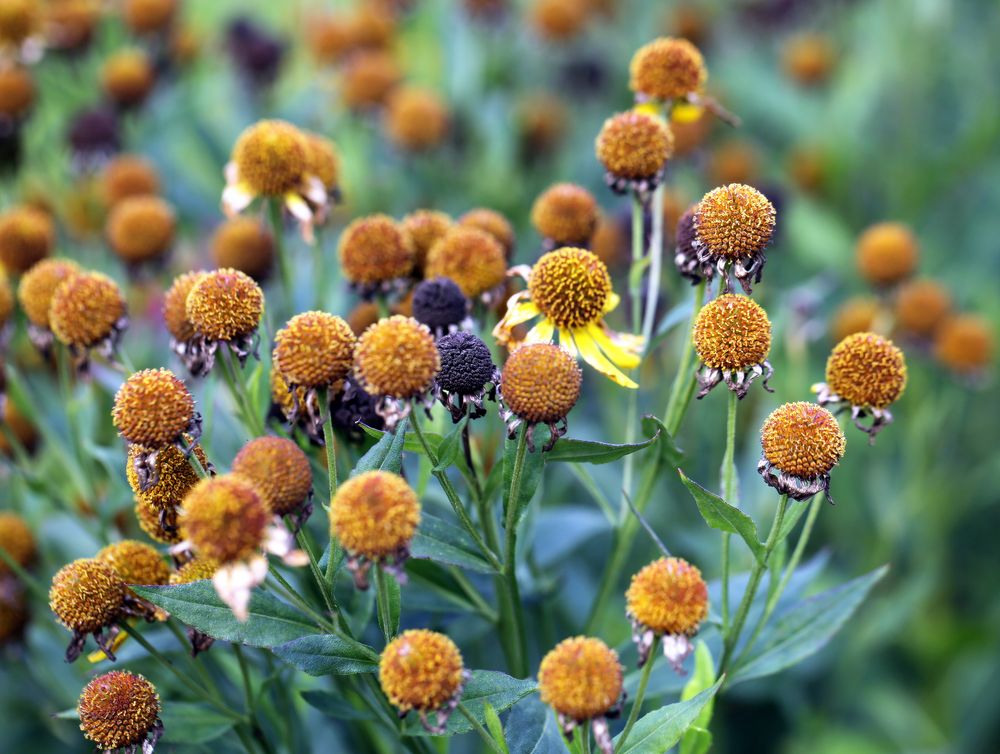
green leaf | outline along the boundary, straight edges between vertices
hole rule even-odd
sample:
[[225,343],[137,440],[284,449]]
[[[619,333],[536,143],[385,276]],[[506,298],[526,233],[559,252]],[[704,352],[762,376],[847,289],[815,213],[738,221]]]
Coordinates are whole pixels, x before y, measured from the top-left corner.
[[515,706],[508,717],[505,730],[507,744],[511,754],[570,754],[559,728],[555,715],[549,707],[541,702],[536,696],[521,702]]
[[641,421],[643,434],[648,437],[658,437],[658,447],[662,460],[669,466],[676,469],[684,460],[684,453],[677,447],[674,439],[660,419],[653,415],[644,415]]
[[[519,522],[524,511],[530,502],[541,480],[545,459],[541,449],[546,439],[537,436],[535,452],[525,451],[518,499],[513,503],[516,507],[515,524]],[[503,459],[503,500],[505,513],[510,502],[509,496],[518,442],[516,434],[514,438],[505,440]]]
[[736,669],[731,678],[732,683],[758,678],[776,673],[803,660],[821,649],[838,631],[854,613],[871,590],[888,573],[888,566],[883,566],[867,574],[796,603],[778,617],[772,625],[765,628],[760,643],[751,656]]
[[[462,702],[477,721],[486,725],[484,706],[487,701],[497,713],[502,712],[514,705],[521,699],[537,690],[536,683],[531,679],[519,680],[498,671],[474,670],[462,693]],[[449,718],[445,734],[447,736],[471,731],[472,727],[462,714],[455,713]],[[408,717],[404,727],[406,735],[430,736],[414,714]]]
[[382,630],[387,642],[398,634],[400,622],[401,604],[401,591],[398,581],[390,574],[376,566],[379,570],[375,573],[377,592],[376,596],[378,608],[376,612],[379,626]]
[[[680,697],[681,701],[686,701],[712,686],[716,675],[712,655],[704,641],[698,641],[695,649],[694,671],[691,678],[684,688]],[[713,715],[714,698],[706,704],[693,722],[692,727],[684,733],[680,743],[679,754],[704,754],[711,742],[711,735],[707,733]]]
[[301,696],[305,702],[319,711],[326,716],[340,720],[372,720],[376,719],[375,715],[370,711],[356,708],[348,703],[340,696],[322,691],[302,691]]
[[399,473],[402,462],[402,453],[404,449],[407,420],[403,419],[398,425],[394,434],[388,433],[382,433],[377,443],[360,458],[350,475],[352,477],[365,472],[377,470],[389,471],[395,473]]
[[260,647],[271,647],[317,632],[316,628],[309,619],[286,603],[280,601],[269,593],[254,590],[249,605],[249,619],[245,622],[238,621],[228,606],[223,603],[216,593],[210,580],[172,586],[132,586],[133,590],[140,596],[157,606],[161,607],[185,624],[213,638]]
[[778,536],[778,542],[784,542],[794,529],[804,512],[808,509],[810,502],[802,502],[789,500],[789,509],[788,509],[783,520]]
[[560,438],[552,450],[546,454],[545,462],[577,462],[595,464],[602,464],[609,463],[648,447],[657,441],[657,434],[645,441],[631,444],[616,444],[593,441],[587,441],[568,438]]
[[756,524],[749,516],[699,485],[687,477],[682,470],[677,470],[682,481],[691,493],[704,520],[712,528],[740,536],[748,546],[758,562],[764,563],[764,546],[759,540]]
[[[403,441],[403,451],[420,455],[425,455],[424,450],[422,445],[414,434],[408,432]],[[442,441],[441,435],[435,433],[431,433],[424,430],[424,436],[428,444],[432,451],[436,452]],[[380,441],[389,434],[381,430],[378,430],[363,424],[357,425],[369,436]]]
[[373,650],[362,644],[336,635],[325,634],[304,637],[273,647],[274,656],[312,676],[339,675],[347,675],[377,671],[379,656]]
[[678,743],[684,733],[697,719],[702,710],[713,698],[724,680],[720,678],[717,682],[691,699],[666,706],[648,713],[637,721],[628,738],[624,748],[618,749],[620,736],[615,739],[615,754],[662,754]]
[[488,701],[483,703],[483,712],[487,729],[494,740],[499,746],[504,753],[509,754],[509,750],[507,746],[502,724],[498,714],[492,705]]
[[476,547],[461,529],[429,514],[423,513],[418,530],[410,545],[411,556],[415,558],[431,560],[485,573],[491,573],[495,570],[479,555]]
[[172,701],[163,705],[160,715],[164,728],[163,743],[192,745],[208,743],[228,733],[234,726],[234,721],[200,702],[182,702]]
[[445,471],[454,464],[462,446],[462,432],[468,421],[468,415],[464,415],[461,419],[442,439],[437,448],[436,454],[439,462],[433,467],[433,471],[440,472]]
[[690,319],[693,307],[691,300],[687,299],[673,307],[664,315],[656,329],[655,333],[646,349],[646,354],[652,353],[662,340],[665,339],[674,328]]

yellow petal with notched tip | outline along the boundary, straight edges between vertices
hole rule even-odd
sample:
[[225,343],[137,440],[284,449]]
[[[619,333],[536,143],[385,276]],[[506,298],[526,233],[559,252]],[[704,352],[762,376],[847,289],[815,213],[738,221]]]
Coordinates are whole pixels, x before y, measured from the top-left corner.
[[607,357],[616,365],[624,369],[630,369],[638,367],[641,362],[641,358],[636,348],[632,348],[630,341],[638,341],[641,348],[641,339],[634,336],[617,335],[611,336],[605,328],[597,324],[592,324],[587,327],[587,330]]
[[637,383],[630,379],[608,360],[601,351],[597,343],[589,332],[589,328],[581,328],[573,331],[573,337],[585,362],[621,386],[634,389],[638,387]]

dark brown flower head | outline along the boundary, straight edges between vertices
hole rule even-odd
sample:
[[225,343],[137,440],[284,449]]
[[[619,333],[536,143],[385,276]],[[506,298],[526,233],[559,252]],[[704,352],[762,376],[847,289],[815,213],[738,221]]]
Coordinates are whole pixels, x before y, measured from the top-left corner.
[[0,215],[0,264],[8,273],[21,274],[27,271],[36,263],[50,254],[55,240],[55,233],[51,217],[46,213],[30,207],[15,207]]
[[131,108],[139,105],[147,98],[155,83],[156,74],[148,55],[140,49],[127,49],[115,53],[106,60],[101,70],[102,87],[112,102],[123,108]]
[[896,324],[904,334],[921,338],[930,338],[951,313],[952,299],[950,292],[942,285],[934,280],[925,279],[909,281],[900,286],[895,301]]
[[534,426],[541,423],[549,425],[551,438],[545,449],[551,449],[558,437],[565,433],[566,417],[579,398],[582,384],[582,371],[574,358],[562,347],[549,343],[522,345],[512,353],[503,366],[499,388],[505,408],[504,418],[511,436],[522,422],[527,424],[528,439],[532,440]]
[[866,281],[875,286],[890,286],[900,282],[911,275],[915,271],[919,256],[919,249],[917,240],[910,228],[901,223],[887,222],[871,226],[859,238],[856,249],[856,255],[859,272]]
[[698,93],[703,87],[707,78],[707,72],[701,52],[686,39],[660,38],[640,48],[633,57],[630,64],[630,88],[637,96],[667,101]]
[[410,275],[415,263],[415,252],[409,237],[393,219],[382,213],[355,219],[342,233],[339,244],[339,256],[342,269],[346,279],[367,294],[390,286],[396,281]]
[[766,259],[765,252],[772,239],[776,222],[775,208],[764,195],[752,187],[740,184],[732,184],[709,191],[698,204],[694,214],[695,244],[699,263],[705,269],[714,268],[723,278],[726,291],[729,286],[728,268],[732,267],[746,293],[751,293],[751,281],[759,282]]
[[362,50],[351,56],[342,69],[340,93],[344,105],[353,110],[366,110],[385,103],[389,95],[402,79],[402,73],[398,64],[392,55],[380,50]]
[[259,281],[265,279],[270,272],[274,263],[275,253],[274,237],[270,230],[256,218],[245,216],[237,216],[224,221],[216,230],[211,241],[212,260],[217,267],[236,269]]
[[25,118],[29,113],[35,101],[35,84],[30,74],[25,68],[15,66],[0,69],[0,123],[6,121],[15,123]]
[[264,301],[263,292],[254,280],[240,271],[230,268],[223,268],[204,273],[195,283],[186,299],[186,315],[198,334],[209,340],[229,342],[249,338],[255,334],[263,315]]
[[51,258],[40,261],[24,274],[19,282],[17,294],[18,300],[30,323],[36,327],[48,330],[50,326],[49,310],[55,291],[64,280],[81,271],[76,263],[67,259]]
[[182,380],[166,369],[147,369],[135,373],[129,377],[117,392],[112,413],[114,425],[126,441],[153,450],[158,450],[178,442],[183,442],[182,435],[190,430],[197,417],[193,398]]
[[797,402],[783,404],[770,414],[762,426],[761,434],[762,456],[758,469],[767,484],[796,500],[805,500],[823,490],[829,496],[830,472],[843,456],[846,446],[846,439],[835,418],[827,409],[810,402]]
[[469,301],[457,283],[446,277],[438,277],[422,281],[414,288],[412,304],[413,317],[439,335],[457,330],[468,317]]
[[253,194],[271,197],[281,196],[300,187],[308,164],[308,147],[303,133],[292,124],[279,120],[262,120],[250,126],[241,133],[236,142],[231,157],[240,181],[247,183]]
[[662,172],[673,151],[673,138],[668,126],[660,117],[634,110],[618,114],[606,120],[596,140],[595,146],[596,154],[606,171],[606,180],[609,186],[619,194],[633,189],[641,197],[646,197],[657,185],[662,177]]
[[200,480],[188,493],[184,500],[180,517],[181,532],[185,540],[189,541],[198,557],[212,559],[223,565],[249,560],[260,552],[271,515],[264,501],[254,485],[242,477],[230,474]]
[[507,268],[506,257],[502,246],[492,235],[477,229],[460,225],[454,227],[432,246],[427,256],[424,273],[426,278],[445,277],[454,281],[468,298],[472,299],[490,294],[504,282]]
[[[34,561],[36,553],[36,543],[32,532],[25,520],[17,514],[6,512],[0,512],[0,549],[4,549],[10,557],[23,568],[27,567]],[[0,560],[0,580],[6,577],[12,572],[6,561]]]
[[960,315],[948,318],[937,331],[934,344],[934,355],[943,365],[960,374],[970,376],[978,376],[985,372],[993,359],[994,339],[992,328],[988,320],[976,315]]
[[193,271],[184,273],[176,277],[164,296],[163,307],[163,316],[166,327],[172,338],[178,343],[184,343],[195,336],[195,327],[187,318],[186,305],[188,294],[205,273],[201,271]]
[[743,398],[756,377],[763,376],[765,389],[773,370],[767,360],[771,342],[771,324],[764,309],[749,297],[730,294],[723,294],[703,307],[697,315],[693,330],[693,344],[703,366],[698,375],[701,388],[698,397],[704,397],[722,378],[738,397]]
[[[411,710],[417,710],[424,726],[429,732],[440,733],[444,731],[448,718],[458,704],[468,675],[459,649],[451,639],[443,634],[423,629],[412,629],[404,632],[387,644],[381,655],[379,667],[379,682],[387,698],[403,714]],[[436,712],[436,724],[431,725],[428,715]]]
[[425,209],[416,211],[404,217],[400,224],[401,229],[408,237],[414,252],[414,270],[417,275],[422,275],[428,252],[435,242],[444,236],[453,225],[453,219],[445,213],[433,210]]
[[80,720],[80,728],[87,739],[95,743],[99,749],[107,751],[129,748],[134,752],[141,744],[143,752],[151,752],[164,728],[159,718],[160,702],[155,687],[142,676],[123,671],[112,671],[93,678],[83,690],[80,696],[77,709]]
[[312,389],[339,386],[349,373],[353,363],[356,338],[347,322],[341,318],[324,312],[314,311],[294,316],[275,336],[274,366],[281,374],[286,383],[297,387],[301,386]]
[[483,341],[471,332],[459,331],[445,335],[437,340],[437,346],[441,360],[441,367],[436,382],[436,391],[439,399],[451,413],[453,421],[457,422],[467,413],[473,419],[486,415],[486,409],[482,402],[487,398],[495,401],[500,374],[493,362],[489,349]]
[[56,337],[63,343],[78,351],[100,347],[110,356],[128,323],[124,297],[120,288],[111,278],[96,272],[80,272],[66,278],[56,289],[52,297],[49,309],[49,324]]
[[174,18],[178,4],[177,0],[125,0],[122,10],[123,17],[126,24],[133,33],[140,34],[151,34],[165,31],[171,24]]
[[441,144],[448,132],[450,117],[448,108],[442,97],[432,90],[414,86],[401,86],[389,95],[385,113],[385,125],[388,137],[396,146],[406,151],[415,152],[431,149]]
[[312,493],[312,474],[309,459],[296,443],[284,438],[267,436],[254,439],[243,446],[234,459],[231,470],[234,475],[242,477],[252,483],[268,508],[273,513],[282,516],[300,511],[307,505]]
[[546,241],[547,248],[555,248],[559,246],[588,246],[600,215],[596,201],[589,191],[577,185],[566,183],[561,183],[550,187],[535,200],[531,212],[531,221],[535,228]]
[[156,259],[167,253],[173,245],[176,231],[176,217],[172,205],[157,196],[133,196],[122,200],[114,206],[108,218],[106,229],[108,241],[113,251],[128,265],[136,265]]
[[500,243],[504,250],[507,261],[512,257],[515,243],[515,236],[513,226],[505,216],[494,210],[487,208],[476,208],[467,212],[459,218],[458,224],[463,226],[476,228],[490,234]]
[[149,160],[140,155],[119,155],[108,163],[104,170],[102,178],[102,186],[104,198],[109,207],[113,207],[125,199],[138,196],[154,196],[159,193],[160,183],[157,170]]

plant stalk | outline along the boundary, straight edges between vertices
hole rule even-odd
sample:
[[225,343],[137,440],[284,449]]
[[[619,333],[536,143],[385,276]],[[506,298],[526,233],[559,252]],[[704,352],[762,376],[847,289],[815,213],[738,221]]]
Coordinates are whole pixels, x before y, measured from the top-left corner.
[[656,637],[652,646],[646,663],[643,669],[635,699],[630,710],[629,716],[619,738],[617,749],[624,751],[626,742],[631,731],[639,716],[651,674],[652,668],[657,658],[660,638]]
[[500,620],[501,634],[508,652],[508,659],[513,675],[522,678],[528,676],[525,629],[516,571],[517,514],[519,496],[523,478],[523,468],[527,450],[527,426],[522,425],[519,431],[505,514],[503,581],[506,587],[501,592],[500,607]]
[[[735,433],[738,398],[735,392],[729,391],[726,439],[726,448],[722,466],[722,497],[729,504],[737,508],[736,489],[735,444]],[[722,563],[721,602],[722,632],[726,633],[729,621],[730,552],[730,532],[723,532],[721,557]]]

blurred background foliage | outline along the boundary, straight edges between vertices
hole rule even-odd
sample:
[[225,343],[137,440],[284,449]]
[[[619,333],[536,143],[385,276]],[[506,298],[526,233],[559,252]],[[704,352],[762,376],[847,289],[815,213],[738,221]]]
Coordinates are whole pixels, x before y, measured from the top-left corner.
[[[527,218],[534,197],[554,181],[572,181],[590,188],[617,229],[607,255],[620,291],[625,289],[628,202],[607,191],[592,143],[605,117],[631,106],[627,65],[635,48],[659,34],[687,34],[700,45],[709,67],[709,91],[744,122],[738,130],[714,121],[687,128],[686,149],[669,166],[668,222],[714,185],[735,181],[757,185],[778,207],[778,235],[758,297],[774,322],[775,396],[752,390],[739,415],[741,505],[759,521],[769,521],[776,498],[755,474],[760,422],[781,401],[808,399],[832,344],[831,321],[842,302],[870,292],[854,265],[854,243],[864,227],[892,219],[911,225],[921,243],[919,273],[948,287],[956,309],[984,316],[994,332],[1000,317],[996,209],[1000,204],[999,4],[932,0],[673,2],[613,0],[567,40],[547,37],[534,19],[535,3],[494,3],[507,11],[475,18],[458,1],[422,0],[400,18],[393,45],[405,79],[438,91],[452,113],[447,143],[425,153],[410,154],[387,142],[377,114],[353,112],[342,103],[337,69],[315,62],[305,32],[318,9],[304,2],[186,2],[182,19],[197,41],[197,55],[158,86],[144,107],[125,119],[125,146],[152,159],[182,223],[182,240],[169,267],[175,272],[207,263],[207,237],[221,219],[222,168],[238,132],[260,117],[281,117],[334,138],[342,157],[345,201],[321,239],[319,268],[298,238],[290,241],[299,266],[328,282],[327,309],[346,315],[354,301],[336,281],[336,236],[352,217],[380,210],[396,217],[429,206],[457,215],[477,205],[501,210],[517,228],[516,262],[532,262],[541,245]],[[847,456],[832,478],[835,505],[822,509],[812,548],[828,561],[816,589],[891,564],[891,573],[828,648],[791,672],[735,687],[715,709],[715,751],[829,754],[879,752],[983,752],[1000,750],[1000,608],[995,540],[1000,524],[1000,407],[990,371],[974,381],[953,374],[934,361],[929,346],[903,341],[911,369],[908,391],[894,408],[896,422],[869,448],[860,433],[849,431]],[[124,278],[95,225],[89,228],[84,181],[74,172],[65,136],[72,114],[97,103],[100,61],[129,40],[120,24],[108,22],[82,57],[69,60],[50,54],[34,67],[39,98],[24,130],[23,169],[3,185],[5,207],[22,195],[49,201],[67,218],[61,252]],[[606,520],[572,470],[559,466],[548,473],[530,531],[532,573],[525,575],[535,654],[582,628],[610,545]],[[25,649],[6,649],[0,668],[0,751],[85,751],[74,723],[49,717],[72,706],[90,668],[60,662],[64,636],[40,613],[29,627]],[[18,495],[40,541],[42,581],[69,558],[94,554],[104,530],[132,505],[108,415],[111,393],[96,390],[77,407],[94,440],[83,452],[107,468],[93,500],[49,500],[11,468],[3,473],[4,495]],[[705,527],[682,485],[669,478],[655,494],[647,517],[673,551],[718,577],[718,535]],[[710,488],[716,483],[724,440],[725,395],[717,390],[692,408],[677,442],[686,452],[685,472]],[[489,623],[446,611],[418,588],[404,591],[404,621],[444,627],[476,668],[497,664]],[[236,18],[252,19],[285,49],[273,86],[254,86],[234,62],[226,31]],[[588,373],[585,398],[570,417],[571,437],[621,441],[622,391]],[[158,325],[139,316],[143,306],[155,313],[161,282],[130,289],[134,321],[125,344],[136,366],[160,365],[166,340]],[[64,433],[56,385],[32,377],[28,392],[53,426],[34,462],[37,474],[59,473],[67,451],[53,442]],[[660,415],[683,337],[676,327],[643,369],[640,407]],[[202,393],[211,456],[230,458],[241,443],[227,406]],[[347,751],[333,723],[307,707],[302,751]],[[621,648],[630,646],[620,594],[602,617],[604,639]],[[617,499],[622,466],[613,464],[592,470],[603,495]],[[687,286],[667,268],[664,314],[689,300]],[[641,534],[625,572],[632,573],[655,556],[655,545]],[[133,645],[121,653],[126,666],[159,676]],[[680,685],[662,665],[653,686],[666,694]],[[96,509],[98,524],[67,511],[80,502]],[[323,11],[352,4],[328,1]]]

